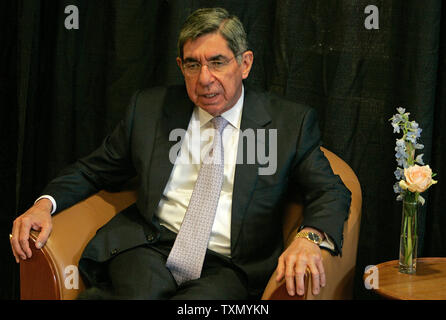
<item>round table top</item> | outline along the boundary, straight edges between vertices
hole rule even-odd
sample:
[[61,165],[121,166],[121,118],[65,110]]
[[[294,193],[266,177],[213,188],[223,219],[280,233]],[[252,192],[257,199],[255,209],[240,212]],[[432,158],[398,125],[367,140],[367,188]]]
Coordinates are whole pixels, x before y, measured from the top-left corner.
[[378,281],[373,288],[377,293],[386,298],[405,300],[446,300],[446,258],[418,258],[416,273],[411,275],[398,272],[398,260],[393,260],[376,265],[378,272]]

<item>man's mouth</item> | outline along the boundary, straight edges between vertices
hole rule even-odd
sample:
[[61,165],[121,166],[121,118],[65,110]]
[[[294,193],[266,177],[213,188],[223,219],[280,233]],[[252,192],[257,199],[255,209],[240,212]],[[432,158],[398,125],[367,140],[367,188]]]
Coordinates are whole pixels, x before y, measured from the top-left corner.
[[220,94],[218,93],[208,93],[206,94],[201,94],[200,96],[202,103],[207,104],[214,104],[218,102]]
[[209,99],[214,97],[218,95],[217,93],[213,93],[211,94],[207,94],[201,95],[204,97]]

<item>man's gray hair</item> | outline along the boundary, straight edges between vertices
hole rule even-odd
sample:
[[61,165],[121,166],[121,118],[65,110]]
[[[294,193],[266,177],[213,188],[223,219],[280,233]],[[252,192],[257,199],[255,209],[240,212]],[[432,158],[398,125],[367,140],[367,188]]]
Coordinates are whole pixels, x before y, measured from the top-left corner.
[[195,11],[187,18],[180,32],[177,45],[179,57],[183,60],[183,48],[185,43],[189,40],[195,40],[201,36],[218,32],[227,42],[228,47],[234,54],[238,63],[240,64],[242,60],[240,54],[248,50],[247,36],[244,28],[238,17],[231,15],[223,8],[203,8]]

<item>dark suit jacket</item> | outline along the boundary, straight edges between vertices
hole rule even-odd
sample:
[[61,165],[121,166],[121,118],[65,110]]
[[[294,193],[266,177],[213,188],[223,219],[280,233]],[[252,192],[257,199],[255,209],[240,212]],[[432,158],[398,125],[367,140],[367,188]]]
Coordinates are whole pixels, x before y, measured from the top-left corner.
[[[232,202],[231,249],[231,262],[246,274],[249,289],[252,294],[260,294],[277,264],[277,260],[283,249],[282,232],[282,209],[284,201],[291,193],[298,192],[304,195],[305,208],[303,225],[314,227],[327,233],[333,240],[336,246],[336,254],[341,251],[343,224],[348,215],[350,203],[350,194],[338,176],[334,175],[327,160],[320,149],[320,137],[315,110],[268,93],[259,93],[245,87],[245,97],[240,129],[277,129],[277,171],[271,175],[258,175],[260,163],[250,164],[246,161],[236,167]],[[77,162],[49,184],[43,193],[54,196],[59,211],[85,198],[101,189],[108,189],[122,185],[132,177],[138,176],[138,199],[134,210],[126,210],[118,215],[99,231],[86,248],[81,259],[100,262],[106,261],[119,252],[147,243],[155,243],[159,237],[160,227],[155,215],[161,196],[174,165],[169,160],[169,150],[178,141],[169,141],[169,134],[173,129],[180,128],[186,130],[193,110],[193,103],[189,100],[184,86],[154,88],[138,92],[133,97],[125,117],[95,152]],[[265,142],[268,151],[268,137]]]

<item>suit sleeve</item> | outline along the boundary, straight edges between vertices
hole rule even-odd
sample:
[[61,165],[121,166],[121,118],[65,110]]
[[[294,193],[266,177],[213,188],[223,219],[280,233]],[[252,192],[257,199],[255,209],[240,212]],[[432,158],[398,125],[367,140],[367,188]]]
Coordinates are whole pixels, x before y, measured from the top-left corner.
[[137,99],[138,93],[134,93],[124,119],[120,121],[111,134],[106,137],[101,146],[89,155],[79,160],[72,165],[66,168],[54,179],[46,186],[42,194],[47,195],[51,195],[55,200],[57,204],[57,209],[56,213],[75,204],[102,189],[111,190],[118,188],[137,174],[132,164],[130,153],[130,147],[134,112]]
[[312,109],[308,109],[302,122],[298,143],[296,162],[293,169],[292,178],[298,186],[298,189],[303,191],[304,211],[304,219],[301,226],[312,227],[324,232],[333,240],[335,247],[333,254],[341,254],[344,221],[347,219],[349,211],[351,199],[351,193],[345,186],[339,176],[335,175],[332,170],[329,162],[321,150],[320,133],[317,121],[316,112]]

